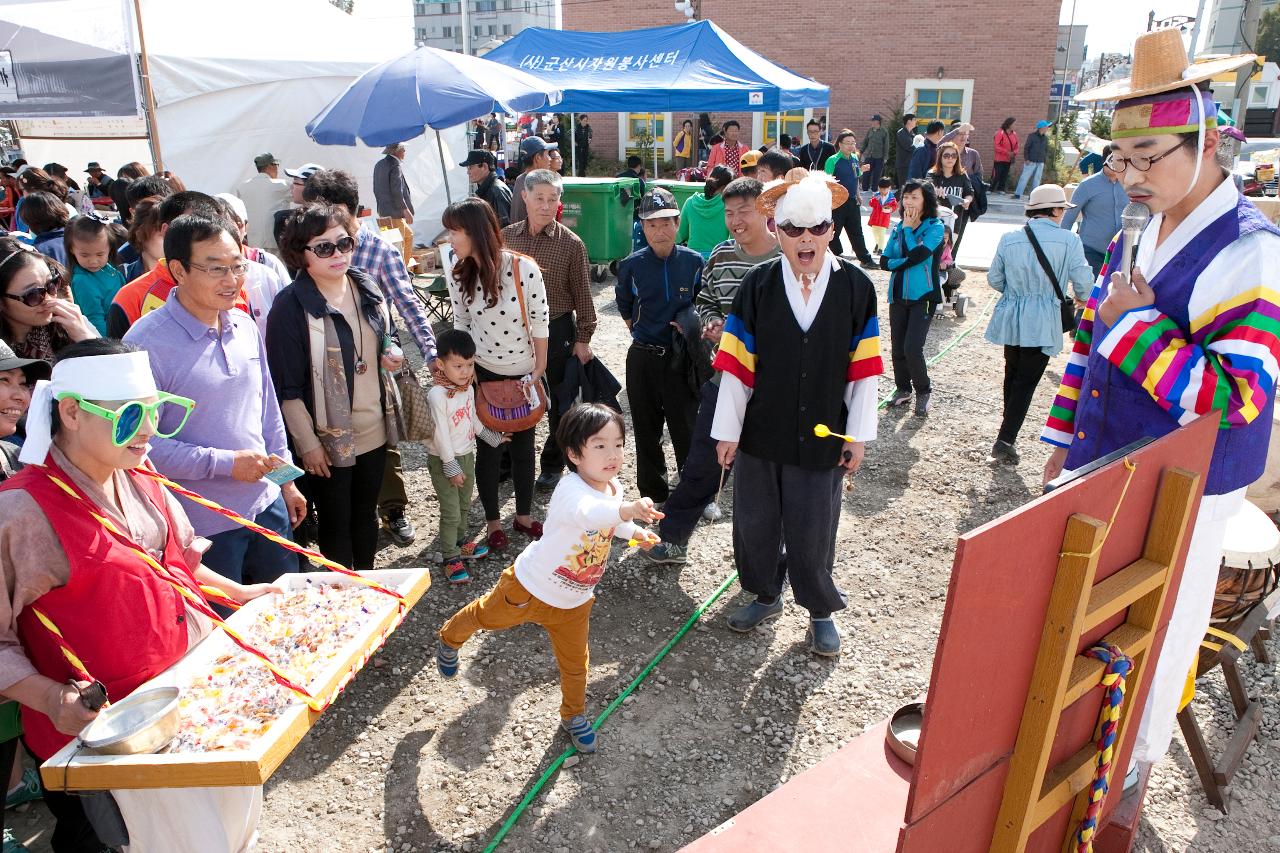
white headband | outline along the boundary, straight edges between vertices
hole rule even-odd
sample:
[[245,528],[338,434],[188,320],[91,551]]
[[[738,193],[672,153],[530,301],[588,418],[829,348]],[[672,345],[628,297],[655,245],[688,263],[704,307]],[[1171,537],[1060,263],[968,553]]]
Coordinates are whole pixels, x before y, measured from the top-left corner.
[[823,222],[831,221],[833,205],[832,193],[825,175],[815,172],[807,176],[787,190],[775,204],[774,217],[776,222],[803,227],[815,226]]
[[67,359],[54,364],[51,379],[38,381],[33,391],[26,424],[26,436],[19,458],[23,464],[44,464],[51,444],[51,406],[58,395],[71,392],[92,400],[119,401],[142,399],[158,395],[147,352],[134,352]]

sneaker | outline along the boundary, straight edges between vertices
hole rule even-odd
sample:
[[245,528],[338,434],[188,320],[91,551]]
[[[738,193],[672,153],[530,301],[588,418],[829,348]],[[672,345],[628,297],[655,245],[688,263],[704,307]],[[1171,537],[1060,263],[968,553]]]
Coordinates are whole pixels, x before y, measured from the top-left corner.
[[5,802],[5,809],[10,809],[22,804],[36,800],[41,799],[43,795],[38,772],[35,768],[26,768],[23,773],[19,785],[8,792]]
[[470,576],[461,559],[451,561],[445,564],[444,570],[451,585],[458,585],[470,583]]
[[462,560],[471,560],[483,558],[490,553],[490,548],[487,544],[467,541],[458,542],[458,546],[461,550],[460,556]]
[[879,270],[881,266],[869,256],[859,260],[859,264],[863,269],[874,270]]
[[537,477],[535,483],[535,487],[538,491],[545,492],[553,491],[561,478],[561,473],[557,472],[544,472]]
[[416,532],[412,524],[406,517],[403,509],[394,509],[388,512],[384,520],[384,525],[394,543],[400,547],[405,547],[414,543],[416,536]]
[[915,410],[915,414],[919,416],[928,416],[930,409],[930,393],[916,394]]
[[684,548],[674,543],[668,542],[660,542],[647,551],[643,552],[648,560],[658,564],[683,565],[687,563],[687,554]]
[[3,840],[2,853],[29,853],[29,849],[22,844],[13,836],[12,832],[9,828],[5,828],[3,832]]
[[997,440],[993,446],[991,455],[992,461],[1003,462],[1010,465],[1017,466],[1020,462],[1020,457],[1013,445],[1007,442]]
[[715,522],[720,520],[723,514],[721,508],[718,503],[712,502],[705,507],[702,513],[703,520],[710,522]]
[[783,600],[781,596],[771,604],[764,604],[757,599],[738,609],[728,618],[728,626],[736,632],[745,633],[749,632],[767,620],[779,616],[783,611]]
[[443,678],[452,680],[457,674],[459,666],[459,657],[458,650],[451,647],[438,638],[436,656],[437,668]]
[[587,754],[594,753],[597,747],[596,740],[596,732],[584,715],[579,714],[569,719],[560,721],[562,728],[568,733],[575,748],[581,753]]
[[807,633],[810,641],[810,650],[815,654],[826,657],[834,657],[840,655],[841,641],[840,636],[832,618],[828,617],[824,619],[811,619],[809,629]]
[[910,402],[912,397],[912,393],[910,389],[904,390],[900,389],[895,392],[888,405],[890,408],[904,405]]
[[1020,194],[1014,194],[1010,197],[1014,200],[1016,200],[1020,199]]

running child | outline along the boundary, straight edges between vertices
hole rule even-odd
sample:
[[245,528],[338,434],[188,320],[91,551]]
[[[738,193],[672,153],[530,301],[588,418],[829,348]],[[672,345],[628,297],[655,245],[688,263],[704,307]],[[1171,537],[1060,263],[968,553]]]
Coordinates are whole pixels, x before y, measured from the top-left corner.
[[437,666],[444,679],[455,678],[459,665],[458,649],[478,630],[502,630],[530,622],[546,628],[560,671],[562,695],[561,724],[580,753],[596,751],[596,734],[585,714],[585,694],[589,656],[589,618],[594,599],[594,588],[603,575],[613,537],[636,540],[641,548],[650,548],[659,541],[656,535],[636,525],[637,521],[652,522],[663,518],[650,498],[625,501],[617,475],[624,459],[625,429],[621,415],[603,404],[578,404],[563,415],[556,436],[571,473],[560,479],[549,504],[542,537],[530,543],[487,594],[471,602],[447,621],[438,635]]

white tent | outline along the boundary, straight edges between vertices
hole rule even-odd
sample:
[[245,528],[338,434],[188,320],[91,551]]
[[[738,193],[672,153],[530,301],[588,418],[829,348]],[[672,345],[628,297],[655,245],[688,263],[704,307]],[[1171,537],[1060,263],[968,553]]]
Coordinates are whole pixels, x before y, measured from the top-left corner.
[[[216,4],[196,4],[166,0],[142,0],[142,21],[157,109],[158,138],[165,167],[176,174],[191,188],[211,193],[231,190],[254,173],[252,157],[269,150],[288,167],[311,162],[351,172],[360,183],[362,204],[373,207],[372,170],[381,153],[377,148],[315,145],[306,135],[304,125],[361,73],[376,64],[413,49],[409,3],[400,2],[392,15],[389,0],[361,0],[353,17],[322,0],[224,0]],[[446,198],[434,134],[408,141],[405,168],[417,209],[415,232],[423,242],[436,234]],[[151,161],[145,142],[32,139],[23,138],[23,153],[34,163],[61,161],[75,172],[91,159],[100,161],[111,171],[129,160]],[[443,134],[454,199],[466,196],[467,179],[456,163],[466,157],[467,143],[463,127]]]

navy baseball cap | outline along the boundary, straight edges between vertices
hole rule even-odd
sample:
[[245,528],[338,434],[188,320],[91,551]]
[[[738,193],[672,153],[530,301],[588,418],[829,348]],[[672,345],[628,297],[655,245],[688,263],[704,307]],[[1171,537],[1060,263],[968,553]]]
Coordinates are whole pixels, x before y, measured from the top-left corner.
[[534,156],[540,153],[546,153],[556,149],[556,146],[537,136],[529,136],[520,143],[520,153],[530,159]]
[[474,149],[468,152],[467,159],[458,164],[463,167],[468,167],[474,165],[486,165],[492,168],[496,168],[496,158],[493,153],[484,149]]
[[658,187],[647,192],[642,198],[640,203],[639,218],[644,219],[649,219],[680,216],[680,209],[673,195],[665,189]]

